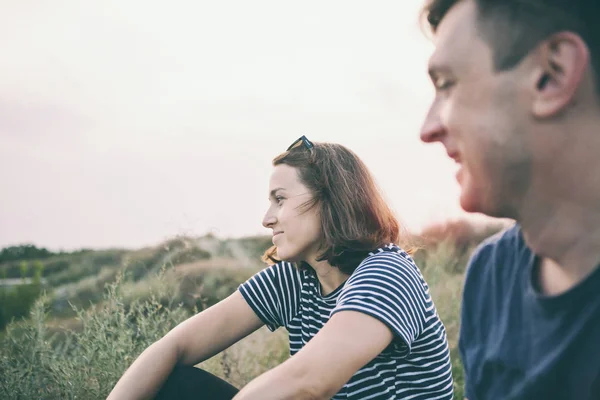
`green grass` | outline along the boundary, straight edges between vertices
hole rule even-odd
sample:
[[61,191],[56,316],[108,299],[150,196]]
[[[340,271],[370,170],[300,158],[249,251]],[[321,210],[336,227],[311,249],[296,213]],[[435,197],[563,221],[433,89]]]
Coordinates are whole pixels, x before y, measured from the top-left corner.
[[113,385],[126,368],[143,349],[161,337],[179,322],[191,314],[179,306],[166,307],[154,297],[142,302],[133,302],[127,306],[121,301],[120,284],[118,280],[107,289],[102,305],[88,310],[76,309],[77,319],[81,325],[80,330],[63,332],[59,335],[50,333],[47,324],[47,298],[41,297],[32,308],[30,321],[10,325],[3,340],[0,361],[0,374],[3,378],[0,385],[0,399],[62,399],[105,398]]

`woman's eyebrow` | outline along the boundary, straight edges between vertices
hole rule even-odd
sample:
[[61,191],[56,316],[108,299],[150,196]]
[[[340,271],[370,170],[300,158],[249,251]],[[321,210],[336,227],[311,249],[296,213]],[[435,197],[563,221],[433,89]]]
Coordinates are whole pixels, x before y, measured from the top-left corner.
[[280,187],[273,189],[270,193],[269,198],[274,198],[277,192],[281,190],[281,191],[285,191],[286,190],[282,187]]

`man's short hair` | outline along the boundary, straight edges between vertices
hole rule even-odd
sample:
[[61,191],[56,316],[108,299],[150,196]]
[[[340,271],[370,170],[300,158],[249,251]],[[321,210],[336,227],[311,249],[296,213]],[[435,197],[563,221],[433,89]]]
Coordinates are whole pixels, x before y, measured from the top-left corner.
[[[473,0],[477,5],[479,29],[483,37],[493,49],[494,65],[497,71],[508,70],[515,66],[539,43],[552,34],[563,31],[569,31],[579,35],[589,48],[596,84],[596,91],[600,96],[600,22],[600,0]],[[456,4],[464,0],[428,0],[422,11],[423,21],[428,24],[431,32],[435,33],[440,23],[448,11]]]

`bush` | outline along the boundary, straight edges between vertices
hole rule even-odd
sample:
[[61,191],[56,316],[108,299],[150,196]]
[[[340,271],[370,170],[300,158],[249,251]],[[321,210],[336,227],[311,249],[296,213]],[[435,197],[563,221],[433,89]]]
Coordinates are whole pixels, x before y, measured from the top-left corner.
[[[0,399],[88,399],[105,398],[121,376],[141,352],[194,312],[174,303],[169,282],[160,282],[167,277],[164,269],[155,278],[158,284],[153,286],[154,292],[145,300],[134,300],[130,303],[125,300],[123,289],[128,287],[119,276],[116,282],[108,285],[103,298],[104,302],[87,310],[75,309],[81,328],[53,334],[49,332],[47,323],[49,298],[42,298],[36,302],[31,312],[31,320],[9,325],[0,348]],[[243,386],[255,377],[285,360],[289,354],[286,334],[281,330],[274,334],[263,328],[216,356],[202,363],[201,367],[227,380],[238,387]]]
[[44,264],[39,260],[34,260],[32,261],[21,261],[17,263],[5,264],[0,267],[1,271],[2,279],[9,278],[15,279],[16,278],[33,278],[37,272],[45,270]]
[[67,284],[55,289],[54,293],[55,295],[51,305],[51,313],[55,316],[65,317],[75,315],[72,307],[73,305],[79,308],[87,308],[97,302],[102,301],[104,288],[109,283],[114,281],[119,271],[117,267],[104,267],[95,275],[91,275],[76,282]]
[[123,304],[119,290],[120,281],[108,286],[102,305],[87,311],[75,309],[83,328],[80,332],[67,332],[60,341],[48,333],[46,326],[48,298],[43,298],[36,302],[31,313],[31,321],[10,325],[3,340],[0,361],[0,398],[5,399],[37,398],[58,399],[105,398],[125,370],[143,350],[187,317],[189,313],[180,307],[165,307],[153,298],[142,302],[135,302],[127,306]]
[[211,254],[208,252],[198,247],[193,247],[181,250],[177,253],[173,254],[169,261],[174,265],[175,265],[208,259],[211,259]]
[[48,284],[51,286],[57,286],[68,283],[77,281],[85,277],[93,274],[97,272],[97,268],[94,265],[89,257],[84,257],[69,264],[69,267],[53,275],[47,277]]
[[203,271],[196,274],[188,274],[184,276],[179,285],[178,291],[180,300],[189,307],[195,307],[201,310],[209,307],[215,304],[237,290],[240,284],[252,276],[255,270],[241,268],[239,269],[220,269],[214,268]]
[[240,247],[246,251],[248,258],[260,261],[265,251],[273,245],[271,236],[253,236],[251,237],[246,237],[238,239],[237,241]]
[[420,236],[426,247],[431,248],[443,243],[452,245],[458,253],[468,251],[479,244],[486,238],[506,228],[509,223],[505,220],[487,219],[481,223],[466,219],[456,219],[430,225],[421,232]]
[[96,275],[105,266],[116,267],[120,265],[122,261],[123,255],[123,251],[103,251],[101,252],[85,252],[69,257],[68,261],[65,259],[55,261],[58,265],[52,265],[55,269],[53,274],[46,274],[48,282],[50,286],[56,286],[78,281],[89,276]]
[[31,307],[40,295],[42,290],[39,278],[28,284],[23,284],[10,287],[0,288],[0,332],[14,319],[19,319],[27,316]]
[[431,295],[439,315],[445,327],[450,348],[454,385],[454,398],[463,400],[464,377],[463,370],[458,351],[458,338],[460,327],[460,305],[462,294],[463,280],[465,268],[472,249],[464,251],[455,247],[449,242],[442,242],[437,247],[421,249],[414,255],[415,261],[421,270],[429,286]]
[[124,265],[127,270],[127,278],[136,281],[140,280],[153,271],[155,272],[164,266],[170,263],[170,258],[173,251],[177,251],[179,242],[174,242],[170,244],[176,246],[172,248],[167,245],[150,250],[148,254],[145,254],[141,257],[136,257],[132,259],[129,257],[125,258]]
[[[256,272],[254,264],[249,268],[238,259],[214,258],[188,263],[167,269],[168,261],[194,247],[173,240],[166,248],[146,249],[126,255],[121,263],[126,266],[125,276],[138,274],[139,278],[126,281],[120,273],[114,283],[115,275],[121,268],[109,266],[99,268],[91,252],[82,252],[69,258],[70,266],[58,274],[69,283],[56,289],[62,293],[59,306],[68,308],[78,320],[47,321],[49,303],[55,308],[51,311],[56,315],[58,301],[45,298],[36,302],[31,311],[31,320],[10,323],[0,343],[0,399],[46,399],[105,398],[125,370],[144,349],[197,310],[210,306],[236,290],[239,284]],[[457,348],[460,304],[464,271],[472,246],[459,249],[452,240],[442,240],[434,246],[422,248],[413,255],[427,281],[439,314],[446,328],[450,347],[455,385],[455,398],[462,399],[464,379]],[[286,333],[282,328],[274,334],[263,328],[213,358],[202,363],[202,367],[239,387],[243,386],[256,376],[287,359],[289,352]],[[243,251],[261,253],[266,241],[259,238],[242,240]],[[84,261],[87,275],[72,281],[72,274],[76,274]],[[63,324],[72,326],[70,330],[52,328]],[[0,306],[15,303],[0,299]],[[147,273],[160,268],[160,273]],[[201,248],[211,248],[200,243]],[[224,244],[214,241],[215,246]]]
[[48,276],[56,274],[69,268],[70,264],[69,263],[66,259],[54,259],[47,261],[45,264],[44,272],[44,276]]
[[35,259],[40,259],[47,258],[53,255],[53,253],[44,248],[37,248],[36,246],[29,244],[23,244],[25,245],[13,246],[7,247],[0,250],[0,263],[16,261]]
[[92,258],[92,262],[95,267],[100,268],[106,266],[117,266],[121,264],[124,251],[105,251],[103,252],[98,252],[93,254]]

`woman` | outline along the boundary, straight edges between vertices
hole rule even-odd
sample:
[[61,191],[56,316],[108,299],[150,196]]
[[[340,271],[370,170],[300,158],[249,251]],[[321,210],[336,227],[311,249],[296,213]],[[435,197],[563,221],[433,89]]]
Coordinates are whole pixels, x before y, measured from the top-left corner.
[[[303,136],[273,161],[274,169],[270,181],[270,205],[262,224],[273,231],[273,246],[264,256],[273,264],[242,284],[237,292],[219,303],[182,323],[142,353],[115,386],[108,399],[150,398],[160,391],[157,398],[178,398],[215,399],[402,399],[452,399],[452,376],[446,332],[429,295],[428,286],[410,256],[396,245],[399,239],[399,224],[382,198],[367,168],[355,154],[341,145],[310,142]],[[283,325],[289,332],[291,358],[253,380],[240,391],[218,378],[192,366],[216,354],[265,324],[272,331]]]

